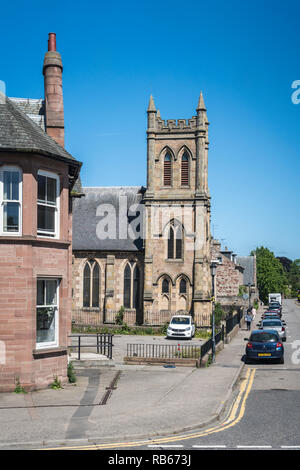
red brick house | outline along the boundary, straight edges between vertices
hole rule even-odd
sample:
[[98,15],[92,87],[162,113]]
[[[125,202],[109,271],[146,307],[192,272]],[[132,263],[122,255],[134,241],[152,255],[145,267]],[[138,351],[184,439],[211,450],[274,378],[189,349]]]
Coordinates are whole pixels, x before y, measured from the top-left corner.
[[10,99],[2,94],[0,98],[0,372],[0,391],[14,390],[17,381],[29,389],[45,387],[57,377],[64,382],[67,378],[67,355],[68,337],[71,327],[72,229],[72,196],[81,164],[64,149],[64,116],[62,94],[62,64],[60,54],[56,52],[55,35],[50,32],[47,52],[44,59],[45,100]]

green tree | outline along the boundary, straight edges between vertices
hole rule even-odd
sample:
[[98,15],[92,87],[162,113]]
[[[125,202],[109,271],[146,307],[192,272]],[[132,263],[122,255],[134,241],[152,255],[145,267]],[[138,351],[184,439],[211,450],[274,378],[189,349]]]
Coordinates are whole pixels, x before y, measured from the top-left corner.
[[297,297],[297,293],[300,288],[300,259],[295,259],[297,260],[294,260],[291,266],[288,276],[289,283],[291,287],[291,296],[293,297]]
[[288,282],[287,275],[281,263],[269,249],[264,247],[260,247],[255,250],[256,257],[257,277],[257,282],[260,298],[264,303],[268,303],[268,294],[273,292],[284,293],[286,292],[288,286]]

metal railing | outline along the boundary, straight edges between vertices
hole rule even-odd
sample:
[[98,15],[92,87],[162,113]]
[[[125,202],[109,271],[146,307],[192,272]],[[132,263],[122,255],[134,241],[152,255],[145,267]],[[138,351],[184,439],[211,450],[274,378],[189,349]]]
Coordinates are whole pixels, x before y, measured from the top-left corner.
[[[110,359],[112,359],[112,352],[113,344],[112,342],[113,334],[102,334],[98,333],[96,334],[73,334],[69,335],[69,337],[78,339],[77,344],[71,344],[70,349],[74,348],[78,349],[78,360],[82,359],[81,358],[81,348],[96,348],[97,354],[105,355]],[[95,338],[96,340],[95,344],[83,344],[82,341],[83,338]]]
[[239,312],[232,316],[227,317],[225,321],[226,321],[226,335],[230,333],[237,324],[240,324],[240,322],[242,318],[242,313],[240,310]]
[[[104,311],[99,308],[74,308],[72,311],[72,321],[73,325],[84,326],[90,326],[94,327],[103,326],[107,324],[115,325],[117,316],[120,311],[114,310],[108,310]],[[172,316],[178,314],[189,314],[182,311],[174,312],[167,310],[155,311],[157,312],[144,311],[143,318],[141,316],[135,309],[125,309],[124,314],[123,322],[129,325],[134,325],[138,323],[144,326],[159,327],[163,326],[165,324],[170,322]],[[211,322],[211,315],[207,314],[194,319],[197,328],[210,328]]]
[[[202,359],[212,348],[212,337],[201,345],[183,344],[180,343],[168,345],[164,344],[147,344],[133,343],[127,344],[127,357],[135,358],[172,359],[183,359],[187,358],[196,359]],[[217,345],[220,341],[224,341],[225,328],[222,326],[215,336],[215,344]]]
[[189,358],[196,359],[200,359],[201,350],[201,346],[191,345],[174,344],[170,345],[160,344],[127,344],[127,357],[146,358],[178,359]]

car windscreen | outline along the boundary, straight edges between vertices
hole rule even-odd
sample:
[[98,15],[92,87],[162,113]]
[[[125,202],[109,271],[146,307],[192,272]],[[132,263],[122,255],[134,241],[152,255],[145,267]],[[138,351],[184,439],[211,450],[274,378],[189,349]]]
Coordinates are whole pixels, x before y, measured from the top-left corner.
[[278,327],[282,326],[281,322],[279,321],[273,320],[269,320],[267,321],[263,321],[263,325],[264,327],[273,326],[278,326]]
[[188,325],[190,324],[190,320],[189,318],[177,317],[175,319],[174,317],[171,321],[172,324],[181,325]]
[[250,338],[250,341],[253,342],[277,342],[278,340],[278,339],[277,335],[272,333],[267,332],[263,332],[261,333],[253,333]]

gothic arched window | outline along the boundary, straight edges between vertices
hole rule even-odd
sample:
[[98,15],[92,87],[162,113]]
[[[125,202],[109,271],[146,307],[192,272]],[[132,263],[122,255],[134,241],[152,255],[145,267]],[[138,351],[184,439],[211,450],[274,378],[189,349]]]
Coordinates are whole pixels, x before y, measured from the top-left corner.
[[95,308],[99,307],[99,301],[100,271],[98,263],[94,260],[88,260],[85,265],[83,275],[83,307],[95,307]]
[[174,221],[172,221],[168,232],[168,237],[167,258],[170,259],[182,259],[183,255],[183,229],[182,225],[178,222]]
[[163,184],[165,186],[171,186],[172,182],[172,159],[170,154],[169,152],[165,155],[164,160],[164,165]]
[[133,292],[132,307],[137,309],[140,305],[140,271],[137,265],[134,270],[133,277]]
[[140,292],[141,282],[140,270],[138,266],[133,267],[135,263],[130,263],[133,265],[127,264],[124,271],[124,307],[129,309],[133,308],[139,310],[140,306]]
[[173,259],[174,257],[174,227],[171,225],[169,229],[168,238],[168,259]]
[[181,186],[189,186],[189,157],[187,153],[188,152],[185,152],[182,157],[181,162]]
[[169,282],[165,277],[162,282],[162,293],[164,294],[168,294],[169,292]]
[[186,294],[187,292],[187,283],[185,279],[183,277],[180,281],[179,289],[179,293],[182,294]]
[[129,265],[130,264],[127,264],[124,273],[124,307],[127,308],[131,308],[131,269]]

